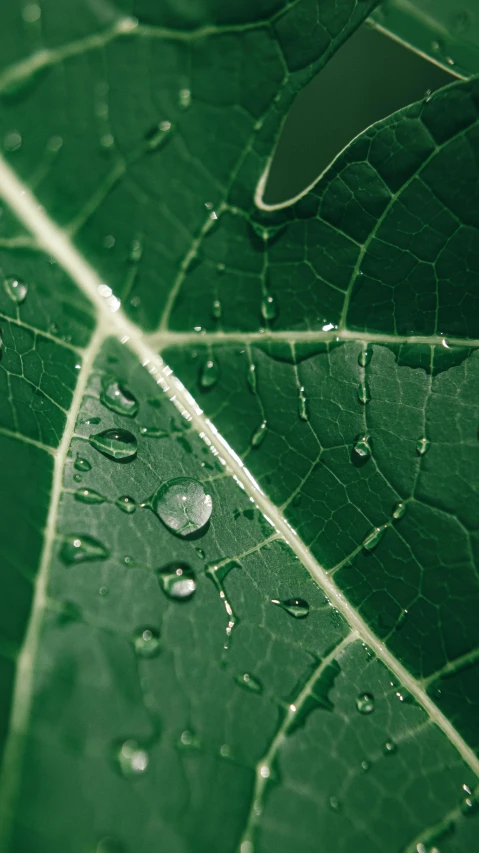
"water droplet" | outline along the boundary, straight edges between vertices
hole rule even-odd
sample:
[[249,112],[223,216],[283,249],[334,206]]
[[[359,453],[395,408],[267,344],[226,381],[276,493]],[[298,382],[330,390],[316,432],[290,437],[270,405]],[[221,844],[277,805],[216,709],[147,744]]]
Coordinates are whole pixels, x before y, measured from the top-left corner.
[[99,433],[90,435],[89,439],[91,446],[106,456],[116,461],[131,460],[137,455],[137,440],[133,434],[127,430],[112,428]]
[[196,583],[195,574],[191,568],[183,563],[173,563],[156,572],[161,588],[169,598],[180,600],[188,600],[194,593],[196,589]]
[[231,641],[233,631],[239,620],[234,611],[226,592],[224,585],[224,581],[229,572],[235,568],[241,568],[240,564],[232,559],[219,564],[215,563],[208,564],[205,568],[205,574],[211,579],[219,593],[220,600],[221,600],[225,609],[228,620],[226,627],[226,636],[223,648],[227,651]]
[[362,544],[365,551],[371,551],[375,549],[384,536],[387,529],[387,525],[382,526],[374,528],[372,532],[364,539]]
[[370,437],[364,433],[363,435],[359,435],[355,438],[353,446],[353,452],[356,456],[358,458],[365,461],[371,457],[371,450]]
[[256,366],[254,363],[250,363],[248,368],[247,377],[248,384],[252,393],[256,394],[257,389]]
[[304,393],[304,386],[300,386],[299,390],[298,413],[301,420],[305,421],[309,421],[308,405],[308,401]]
[[28,287],[26,283],[20,279],[14,276],[10,276],[4,279],[4,287],[7,294],[14,303],[21,304],[25,301],[28,291]]
[[137,414],[139,406],[138,401],[128,389],[121,383],[114,379],[108,379],[104,382],[100,396],[100,402],[112,411],[118,414],[133,417]]
[[368,404],[371,400],[371,396],[369,387],[368,383],[364,380],[362,380],[359,385],[357,391],[358,398],[359,402],[364,405]]
[[422,437],[417,440],[416,445],[416,450],[417,454],[421,456],[425,454],[428,450],[431,443],[426,437]]
[[206,556],[205,552],[202,548],[198,547],[196,548],[195,549],[196,553],[199,559],[204,560]]
[[129,514],[133,513],[136,509],[137,504],[135,500],[128,496],[124,495],[119,497],[115,502],[116,506],[124,512]]
[[83,488],[76,490],[74,496],[76,500],[83,503],[92,504],[99,504],[104,503],[107,499],[103,496],[94,490],[86,488]]
[[17,151],[22,145],[22,139],[21,134],[17,131],[11,131],[5,135],[4,139],[3,144],[5,150],[11,152]]
[[105,596],[108,594],[108,588],[105,586],[101,586],[98,591],[100,595],[104,597]]
[[367,772],[370,768],[370,762],[366,760],[362,760],[361,763],[361,769],[364,771],[362,772]]
[[133,643],[135,651],[139,657],[150,658],[156,656],[160,650],[160,633],[153,628],[140,628],[133,634]]
[[129,739],[120,745],[116,753],[116,757],[120,771],[126,778],[134,778],[142,775],[147,769],[149,762],[149,756],[147,750],[139,744],[139,742],[133,739]]
[[136,264],[140,261],[143,253],[143,245],[140,239],[134,239],[131,244],[129,254],[128,260],[132,263]]
[[199,737],[195,732],[189,730],[185,730],[181,733],[178,745],[181,748],[192,749],[196,749],[201,747],[201,741]]
[[275,297],[270,294],[265,293],[262,300],[261,305],[261,315],[264,320],[272,320],[276,318],[278,312]]
[[92,466],[88,460],[78,455],[77,454],[74,464],[74,468],[79,471],[87,472],[90,471]]
[[82,535],[73,534],[65,538],[60,549],[60,559],[67,565],[88,561],[101,560],[106,560],[109,556],[109,551],[105,548],[103,544],[96,539],[88,535]]
[[339,801],[338,797],[334,796],[329,797],[329,802],[330,808],[334,811],[340,811],[341,807],[340,801]]
[[191,93],[190,89],[186,88],[182,88],[179,92],[179,105],[181,109],[187,109],[191,104]]
[[358,355],[358,363],[361,367],[365,368],[370,362],[372,357],[372,350],[367,348],[361,350]]
[[212,306],[212,317],[217,320],[221,319],[222,315],[222,306],[220,300],[214,300]]
[[429,103],[432,97],[432,91],[429,89],[428,88],[425,92],[423,97],[424,103]]
[[367,692],[365,692],[358,695],[356,699],[356,705],[357,709],[361,714],[365,715],[369,714],[373,712],[375,707],[375,701],[373,695]]
[[396,628],[399,629],[403,626],[405,621],[408,614],[408,610],[406,609],[402,609],[398,617],[396,624]]
[[168,481],[159,488],[152,498],[152,507],[167,528],[176,534],[185,537],[202,530],[209,521],[212,511],[212,498],[203,484],[193,478],[180,477]]
[[217,383],[220,373],[219,366],[215,360],[211,357],[204,362],[199,377],[199,383],[201,388],[206,389],[212,388]]
[[256,693],[260,693],[263,691],[263,687],[260,681],[256,677],[249,673],[245,673],[236,676],[235,680],[238,685],[249,691]]
[[392,514],[392,518],[396,520],[397,520],[401,519],[404,515],[406,511],[406,504],[399,502],[393,509]]
[[308,602],[300,598],[292,598],[282,601],[274,598],[271,602],[279,606],[295,619],[303,619],[307,617],[309,613],[309,606]]
[[140,434],[147,438],[164,438],[169,436],[169,432],[164,429],[153,427],[144,427],[144,426],[140,428]]
[[397,752],[397,745],[391,740],[387,740],[389,741],[386,741],[383,748],[383,752],[385,756],[391,755]]
[[82,480],[82,478],[80,474],[76,473],[73,477],[74,481],[80,483]]
[[267,430],[267,423],[265,419],[256,430],[253,434],[251,440],[251,446],[254,448],[258,448],[263,442],[266,436]]

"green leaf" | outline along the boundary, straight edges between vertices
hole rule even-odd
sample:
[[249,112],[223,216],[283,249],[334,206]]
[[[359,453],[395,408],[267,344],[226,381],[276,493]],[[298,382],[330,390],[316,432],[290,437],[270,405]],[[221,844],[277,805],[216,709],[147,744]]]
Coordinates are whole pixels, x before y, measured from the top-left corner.
[[231,3],[138,2],[133,19],[107,5],[76,0],[61,17],[48,5],[9,6],[0,90],[4,158],[0,161],[2,350],[0,412],[2,556],[0,611],[1,742],[0,848],[8,853],[232,853],[354,853],[457,853],[477,847],[478,707],[478,379],[478,80],[454,84],[373,126],[351,143],[310,191],[289,204],[269,209],[260,199],[276,137],[293,96],[373,9],[373,2]]

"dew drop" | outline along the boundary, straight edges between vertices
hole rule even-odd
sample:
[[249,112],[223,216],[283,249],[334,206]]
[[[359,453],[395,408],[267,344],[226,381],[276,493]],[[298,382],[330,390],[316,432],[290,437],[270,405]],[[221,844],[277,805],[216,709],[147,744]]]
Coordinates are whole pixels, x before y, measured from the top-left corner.
[[365,368],[370,362],[372,357],[372,350],[367,348],[361,350],[358,355],[358,363],[361,367]]
[[303,421],[309,421],[308,405],[308,401],[304,393],[304,386],[299,387],[299,393],[298,410],[299,418]]
[[28,287],[26,283],[20,279],[14,276],[10,276],[4,279],[4,287],[7,294],[12,301],[17,304],[21,304],[25,301],[28,291]]
[[359,712],[364,715],[370,714],[374,711],[375,701],[373,695],[367,692],[359,694],[356,699],[356,707]]
[[252,393],[256,395],[257,389],[256,366],[254,363],[250,363],[248,368],[247,377],[248,384]]
[[222,315],[222,306],[220,300],[214,300],[212,304],[212,317],[217,320],[221,319]]
[[270,294],[265,293],[262,300],[261,305],[261,315],[264,320],[272,320],[276,318],[278,312],[275,298]]
[[392,514],[392,518],[396,520],[397,520],[401,519],[404,515],[406,511],[406,506],[404,503],[400,502],[393,508]]
[[432,97],[432,91],[429,89],[427,89],[424,94],[423,99],[424,103],[429,103]]
[[338,797],[334,796],[329,797],[329,802],[330,808],[334,811],[340,811],[341,807],[340,801],[339,801]]
[[215,360],[211,357],[206,360],[202,366],[199,378],[199,382],[201,389],[207,389],[211,388],[217,383],[220,373],[219,366]]
[[204,550],[202,548],[198,547],[196,548],[195,549],[196,553],[199,559],[204,560],[205,560],[206,555]]
[[368,404],[371,400],[371,396],[369,387],[368,383],[364,380],[362,380],[359,385],[357,390],[357,394],[359,402],[364,405]]
[[361,763],[361,768],[363,772],[367,772],[370,768],[370,762],[366,760],[362,760]]
[[243,688],[251,692],[258,693],[262,693],[263,687],[260,681],[256,677],[249,673],[243,673],[245,674],[240,674],[235,677],[236,683]]
[[60,550],[60,557],[64,564],[69,565],[86,561],[103,560],[109,558],[109,552],[101,542],[94,538],[88,535],[82,535],[72,534],[65,538]]
[[144,627],[137,630],[133,636],[133,643],[136,654],[140,657],[149,658],[156,656],[160,650],[160,636],[158,631],[153,628]]
[[129,254],[128,260],[134,264],[138,263],[141,259],[143,252],[143,246],[141,240],[137,239],[134,239],[131,244]]
[[117,380],[113,379],[107,379],[104,384],[100,396],[100,400],[102,404],[112,411],[118,414],[133,417],[137,414],[139,406],[137,399],[134,396],[124,385]]
[[99,589],[99,594],[102,596],[106,596],[108,593],[108,587],[104,586],[101,586]]
[[136,501],[132,498],[125,495],[120,497],[115,501],[115,505],[124,512],[130,514],[135,511],[137,506]]
[[416,445],[416,450],[417,454],[421,456],[425,454],[428,450],[431,443],[426,437],[422,437],[417,440]]
[[147,751],[135,739],[130,739],[123,742],[117,750],[116,757],[120,771],[127,778],[133,778],[141,776],[147,769],[149,762],[149,756]]
[[365,461],[371,457],[371,452],[370,437],[365,434],[356,436],[353,445],[353,452],[358,459]]
[[100,504],[104,503],[107,499],[102,495],[94,490],[86,488],[81,488],[76,490],[74,496],[75,500],[83,503],[90,504]]
[[295,619],[303,619],[307,617],[309,613],[309,606],[308,602],[300,598],[291,598],[283,601],[273,598],[272,603],[279,606]]
[[191,104],[191,93],[190,89],[186,88],[182,88],[179,92],[179,105],[181,109],[187,109]]
[[397,751],[397,745],[391,740],[387,740],[389,741],[386,741],[383,748],[383,752],[386,756],[395,754]]
[[479,809],[479,800],[473,795],[471,794],[462,801],[460,805],[461,812],[465,817],[471,816],[477,813]]
[[191,568],[183,563],[173,563],[156,572],[160,586],[169,599],[182,600],[186,600],[190,599],[196,590],[196,583],[195,574]]
[[144,426],[140,428],[140,434],[147,438],[164,438],[169,436],[169,432],[164,429],[153,427],[144,427]]
[[92,466],[88,460],[78,455],[77,454],[74,464],[74,468],[78,471],[86,472],[90,471]]
[[76,473],[73,477],[74,481],[80,483],[82,480],[82,478],[80,474]]
[[258,448],[263,442],[266,436],[267,430],[267,423],[265,419],[255,431],[252,436],[251,440],[251,444],[252,448]]
[[113,428],[102,432],[90,435],[89,439],[91,446],[106,456],[116,461],[131,460],[137,455],[137,440],[133,434],[126,430]]
[[167,528],[179,536],[186,537],[203,529],[209,521],[212,511],[212,500],[211,496],[202,483],[192,478],[180,477],[168,481],[159,488],[152,498],[152,507]]
[[362,545],[365,551],[371,551],[375,549],[384,536],[387,529],[387,525],[382,526],[374,528],[372,532],[364,539]]

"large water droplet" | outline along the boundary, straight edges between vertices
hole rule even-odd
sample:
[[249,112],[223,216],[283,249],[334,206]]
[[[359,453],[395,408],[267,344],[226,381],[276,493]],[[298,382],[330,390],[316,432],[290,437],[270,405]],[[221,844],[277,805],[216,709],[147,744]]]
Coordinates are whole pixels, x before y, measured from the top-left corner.
[[295,619],[303,619],[307,617],[309,613],[309,606],[308,602],[300,598],[291,598],[283,601],[273,598],[272,603],[279,606]]
[[235,680],[238,685],[251,692],[257,693],[261,693],[263,691],[263,687],[260,681],[256,677],[249,673],[243,673],[245,674],[240,674],[235,677]]
[[431,442],[427,438],[423,436],[418,439],[416,443],[416,450],[417,454],[421,456],[425,454],[428,450],[430,446]]
[[276,301],[273,295],[265,293],[262,300],[261,305],[261,314],[264,320],[272,320],[276,318],[278,311]]
[[266,436],[267,430],[267,423],[265,419],[255,431],[252,436],[251,440],[251,444],[252,448],[258,448],[263,442]]
[[362,380],[359,385],[357,391],[358,398],[359,402],[365,405],[370,402],[371,396],[369,386],[366,380]]
[[115,501],[115,505],[124,512],[129,514],[133,513],[136,509],[137,505],[135,499],[125,495],[120,497]]
[[373,712],[375,705],[374,698],[372,694],[365,692],[358,695],[356,699],[356,705],[357,709],[360,713],[365,715]]
[[89,439],[91,446],[106,456],[116,461],[131,460],[136,456],[137,450],[137,440],[133,434],[127,430],[112,428],[99,433],[90,435]]
[[137,630],[133,636],[133,643],[135,651],[139,657],[150,658],[156,656],[160,650],[160,633],[153,628],[148,628],[144,627]]
[[212,500],[211,496],[202,483],[192,478],[181,477],[170,480],[162,485],[152,498],[152,508],[167,527],[176,534],[185,537],[202,530],[209,521],[212,511]]
[[196,589],[196,583],[195,574],[191,568],[185,564],[181,563],[173,563],[156,572],[161,588],[169,598],[180,600],[188,600],[194,593]]
[[107,499],[102,495],[94,490],[86,488],[81,488],[76,490],[74,496],[76,500],[83,503],[92,504],[99,504],[104,503]]
[[384,536],[388,527],[386,526],[378,527],[374,528],[372,532],[363,540],[363,546],[364,550],[369,551],[375,549]]
[[60,557],[63,562],[68,565],[87,561],[104,560],[109,557],[109,552],[102,543],[93,537],[86,535],[72,534],[65,538],[60,550]]
[[116,757],[120,771],[126,778],[134,778],[142,775],[147,769],[149,762],[149,756],[147,750],[139,744],[139,742],[133,739],[129,739],[121,744],[116,753]]
[[217,383],[220,373],[219,366],[215,360],[211,357],[205,361],[200,372],[199,381],[201,388],[208,389],[212,387]]
[[396,520],[397,520],[401,519],[404,515],[406,511],[406,504],[399,502],[393,509],[392,514],[392,518]]
[[370,458],[371,454],[371,450],[370,437],[365,434],[356,436],[353,445],[353,452],[358,459],[365,461]]
[[133,417],[138,413],[139,404],[137,400],[129,390],[121,383],[114,379],[107,379],[103,385],[100,397],[101,403],[114,412],[118,414]]
[[370,362],[372,357],[372,350],[367,348],[361,350],[358,355],[358,363],[361,367],[365,368]]
[[7,294],[14,303],[21,304],[25,301],[28,291],[28,285],[23,281],[17,277],[13,276],[9,276],[4,279],[4,287]]

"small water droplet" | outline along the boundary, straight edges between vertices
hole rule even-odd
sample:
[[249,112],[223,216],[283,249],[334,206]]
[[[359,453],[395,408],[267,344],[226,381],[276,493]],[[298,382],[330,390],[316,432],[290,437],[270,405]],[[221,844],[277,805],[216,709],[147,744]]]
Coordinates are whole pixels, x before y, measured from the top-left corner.
[[60,549],[60,557],[64,564],[69,565],[87,561],[104,560],[109,557],[109,552],[102,543],[93,537],[86,535],[72,534],[65,538]]
[[74,481],[80,483],[82,480],[82,478],[80,474],[76,473],[73,477]]
[[104,503],[107,499],[102,495],[94,490],[86,488],[81,488],[76,490],[74,496],[76,500],[83,503],[92,504],[99,504]]
[[434,53],[442,53],[444,50],[444,45],[442,41],[437,39],[431,42],[431,48]]
[[117,380],[109,378],[104,382],[100,396],[100,400],[102,404],[112,411],[118,414],[133,417],[137,414],[139,406],[137,399],[134,396],[124,385]]
[[431,89],[427,89],[424,94],[423,99],[424,103],[429,103],[432,97],[432,91]]
[[213,387],[217,382],[220,374],[219,365],[211,356],[204,363],[201,370],[199,378],[199,384],[202,389],[208,389]]
[[143,245],[140,239],[133,239],[131,244],[128,258],[129,262],[134,264],[138,263],[141,259],[143,252]]
[[362,760],[361,763],[361,769],[364,771],[362,772],[367,772],[370,768],[370,762],[366,760]]
[[196,590],[196,583],[195,574],[191,568],[183,563],[173,563],[156,572],[158,580],[162,589],[169,598],[179,600],[189,600]]
[[257,389],[256,366],[254,363],[250,363],[248,368],[247,377],[248,384],[252,393],[256,395]]
[[168,437],[170,433],[164,429],[153,427],[146,427],[144,426],[140,428],[140,434],[147,438],[164,438]]
[[109,458],[115,461],[131,460],[137,455],[137,440],[133,434],[126,430],[113,428],[102,432],[90,435],[89,439],[91,446]]
[[396,520],[397,520],[401,519],[404,515],[406,511],[406,504],[399,502],[393,509],[392,514],[392,518]]
[[263,687],[260,681],[256,677],[249,673],[243,673],[245,674],[240,674],[235,677],[235,680],[238,685],[249,691],[256,693],[260,693],[263,691]]
[[357,390],[357,394],[359,402],[364,405],[368,404],[371,400],[371,396],[369,386],[366,380],[362,380],[359,385]]
[[28,291],[28,286],[24,281],[14,276],[9,276],[4,279],[4,287],[7,294],[13,302],[19,305],[25,301]]
[[370,551],[375,549],[386,533],[387,527],[386,525],[374,528],[372,532],[364,539],[362,544],[365,551]]
[[147,769],[149,762],[149,756],[147,751],[136,739],[128,739],[117,748],[116,757],[117,762],[122,775],[128,778],[134,778],[142,775]]
[[334,796],[329,797],[329,802],[330,808],[334,811],[340,811],[341,807],[340,801],[339,801],[338,797]]
[[129,514],[133,513],[136,509],[137,504],[135,500],[128,496],[124,495],[119,497],[115,502],[116,506],[124,512]]
[[359,435],[354,439],[353,449],[353,453],[360,459],[365,461],[371,457],[371,450],[370,437],[365,434]]
[[88,460],[78,455],[77,454],[74,464],[74,468],[79,471],[87,472],[90,471],[92,466]]
[[359,694],[356,699],[356,705],[357,709],[361,714],[365,715],[369,714],[373,712],[375,707],[375,702],[374,698],[372,694],[367,692]]
[[272,603],[279,606],[295,619],[303,619],[307,617],[309,613],[309,606],[308,602],[300,598],[291,598],[283,601],[273,598]]
[[299,391],[298,412],[299,416],[302,421],[309,421],[308,405],[308,401],[304,393],[304,386],[300,386]]
[[198,547],[196,548],[195,549],[196,553],[199,559],[204,560],[205,560],[206,555],[204,550],[202,548]]
[[217,320],[221,319],[222,315],[222,306],[220,300],[214,300],[212,306],[212,317]]
[[358,355],[358,363],[361,367],[365,368],[370,362],[372,357],[372,350],[365,348],[360,351]]
[[402,609],[398,617],[396,624],[396,628],[399,629],[403,626],[405,621],[408,614],[408,610],[406,609]]
[[181,109],[187,109],[191,104],[191,93],[190,89],[186,88],[182,88],[179,92],[179,105]]
[[212,500],[211,496],[202,483],[192,478],[181,477],[169,480],[160,487],[152,498],[152,507],[167,528],[176,534],[185,537],[202,530],[209,521],[212,511]]
[[416,445],[416,450],[417,454],[421,456],[425,454],[428,450],[431,443],[426,437],[422,437],[417,440]]
[[387,755],[392,755],[397,752],[397,745],[391,740],[387,740],[384,745],[383,750],[384,755],[389,756]]
[[160,650],[160,636],[158,631],[153,628],[145,627],[137,630],[133,636],[133,643],[135,651],[139,657],[150,658],[156,656]]
[[255,431],[252,436],[251,440],[251,444],[252,448],[258,448],[263,442],[266,436],[267,430],[267,423],[265,419]]
[[3,146],[6,151],[12,152],[17,151],[21,147],[22,143],[22,139],[21,134],[17,131],[11,131],[4,136]]
[[277,304],[274,296],[270,294],[265,293],[262,300],[261,305],[261,315],[264,320],[272,320],[276,318],[278,313]]

